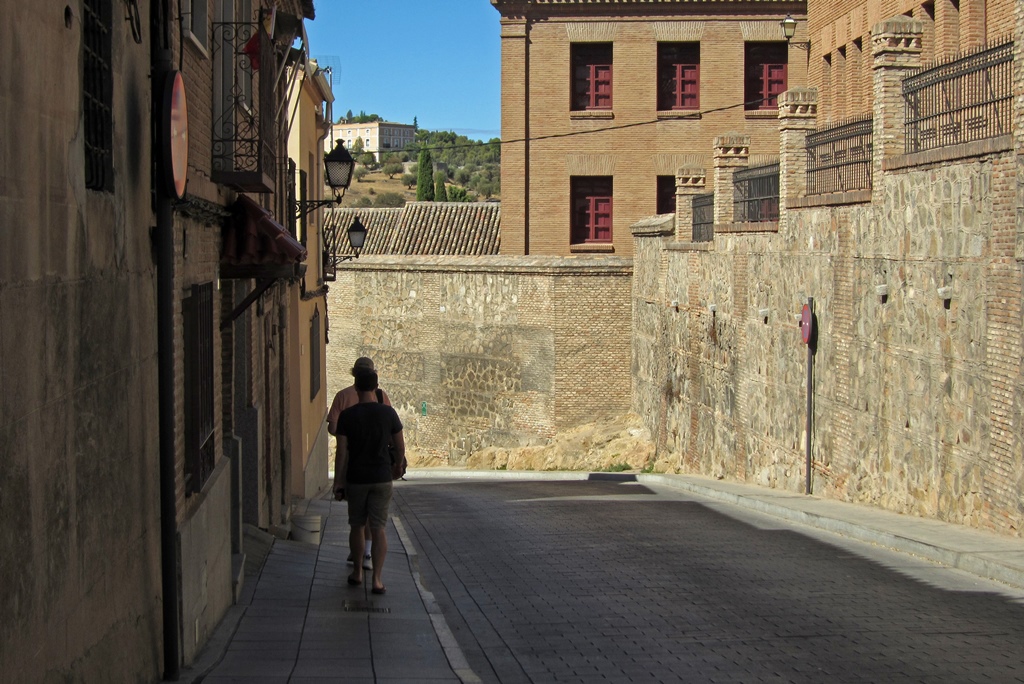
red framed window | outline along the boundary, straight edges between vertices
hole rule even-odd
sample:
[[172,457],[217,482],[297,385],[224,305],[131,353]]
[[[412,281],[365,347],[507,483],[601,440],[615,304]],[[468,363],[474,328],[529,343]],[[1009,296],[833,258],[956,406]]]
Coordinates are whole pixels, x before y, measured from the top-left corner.
[[777,108],[777,97],[787,90],[788,48],[787,43],[746,43],[745,48],[745,93],[744,98],[746,110],[768,110]]
[[572,111],[593,110],[607,110],[612,108],[612,43],[586,43],[571,45],[572,90],[571,107]]
[[658,43],[658,100],[657,107],[658,111],[679,110],[694,110],[699,108],[700,73],[700,43]]
[[571,199],[572,211],[571,244],[596,243],[607,243],[612,241],[612,177],[594,176],[571,177]]
[[674,175],[657,175],[656,202],[656,213],[660,215],[663,214],[674,214],[676,210],[676,179]]

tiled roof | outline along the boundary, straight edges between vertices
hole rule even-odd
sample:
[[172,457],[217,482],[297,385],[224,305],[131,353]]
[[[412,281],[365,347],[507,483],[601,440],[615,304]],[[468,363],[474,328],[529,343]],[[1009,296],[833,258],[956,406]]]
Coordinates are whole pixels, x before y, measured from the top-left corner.
[[[325,227],[338,229],[340,236],[344,234],[357,216],[367,229],[367,237],[362,254],[371,255],[463,255],[478,256],[498,254],[500,241],[499,227],[500,204],[492,202],[463,203],[459,202],[408,202],[404,208],[388,209],[379,208],[365,209],[348,208],[332,209],[326,212]],[[352,253],[347,240],[342,237],[339,251],[342,255]]]

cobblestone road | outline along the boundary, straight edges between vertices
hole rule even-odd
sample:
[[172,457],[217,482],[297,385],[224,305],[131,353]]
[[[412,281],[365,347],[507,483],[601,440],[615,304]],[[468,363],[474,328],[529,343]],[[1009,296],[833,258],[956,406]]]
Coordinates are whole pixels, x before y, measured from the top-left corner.
[[912,558],[674,492],[609,481],[517,482],[431,482],[398,486],[393,510],[417,545],[422,579],[444,609],[445,617],[475,673],[486,682],[1024,682],[1024,603],[1021,593]]

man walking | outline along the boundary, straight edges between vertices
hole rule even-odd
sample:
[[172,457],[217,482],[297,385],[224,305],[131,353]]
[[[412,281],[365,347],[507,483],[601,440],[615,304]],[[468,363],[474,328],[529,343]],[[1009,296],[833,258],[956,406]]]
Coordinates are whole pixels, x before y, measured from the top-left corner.
[[[349,542],[353,558],[361,558],[364,552],[364,527],[368,524],[372,541],[371,553],[372,565],[372,594],[385,594],[386,588],[382,581],[382,570],[387,551],[386,528],[392,491],[392,462],[401,462],[405,457],[403,427],[396,411],[391,407],[378,402],[376,391],[378,384],[377,372],[361,368],[355,370],[355,388],[358,395],[358,403],[340,413],[337,422],[338,446],[335,467],[334,493],[337,500],[348,499],[350,534]],[[363,567],[357,562],[348,580],[350,585],[360,585],[363,580]]]
[[[332,435],[337,435],[337,424],[339,416],[342,412],[358,403],[358,395],[354,384],[337,391],[328,414],[328,432]],[[367,570],[372,569],[371,559],[372,541],[369,528],[367,526],[365,537],[365,548],[362,560],[362,567]],[[358,357],[351,370],[351,374],[355,377],[356,373],[362,370],[376,371],[372,358],[367,357]],[[378,401],[387,405],[392,406],[388,394],[382,389],[378,387],[376,395]],[[350,554],[348,558],[348,563],[354,563],[358,561]]]

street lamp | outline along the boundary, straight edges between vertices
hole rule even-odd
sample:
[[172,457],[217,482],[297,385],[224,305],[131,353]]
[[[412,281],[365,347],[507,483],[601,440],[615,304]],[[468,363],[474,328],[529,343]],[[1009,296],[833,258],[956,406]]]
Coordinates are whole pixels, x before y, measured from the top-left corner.
[[351,185],[355,163],[354,159],[344,146],[341,140],[338,140],[334,149],[324,156],[325,179],[326,183],[335,193],[334,199],[314,200],[301,199],[293,204],[296,219],[300,219],[319,207],[335,205],[340,202],[346,189]]
[[354,258],[358,258],[359,253],[363,246],[367,235],[367,228],[361,222],[357,215],[347,231],[348,238],[351,246],[355,254],[343,257],[338,261],[343,261]]
[[809,50],[810,43],[809,41],[803,42],[798,41],[794,43],[792,40],[795,34],[798,23],[791,15],[788,14],[780,23],[784,36],[789,44],[799,48]]

